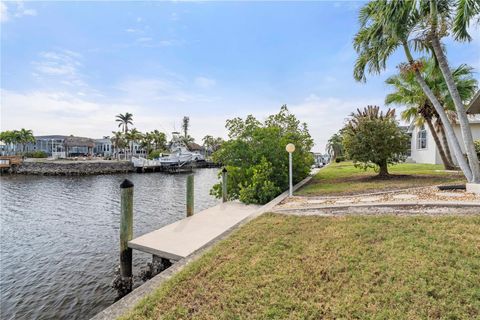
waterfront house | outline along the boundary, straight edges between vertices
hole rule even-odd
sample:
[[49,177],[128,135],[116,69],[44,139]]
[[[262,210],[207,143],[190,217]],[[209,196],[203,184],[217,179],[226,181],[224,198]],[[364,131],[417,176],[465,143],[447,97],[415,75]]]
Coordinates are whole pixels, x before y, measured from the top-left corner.
[[[86,156],[91,156],[95,155],[99,156],[108,157],[114,156],[114,149],[110,137],[107,136],[100,139],[95,139],[83,137],[60,135],[47,135],[43,136],[35,136],[35,142],[26,144],[25,148],[25,152],[29,152],[42,151],[50,157],[57,158],[77,157]],[[132,154],[135,156],[146,156],[146,152],[138,142],[131,142]],[[0,151],[2,154],[6,153],[6,146],[0,146]],[[14,146],[17,150],[21,150],[22,146],[20,145]],[[123,154],[123,150],[119,150],[119,154]],[[131,150],[127,150],[129,155]]]
[[47,135],[43,136],[35,136],[35,143],[28,143],[25,147],[25,151],[28,152],[40,151],[45,152],[48,156],[60,158],[64,158],[65,156],[64,139],[65,141],[66,136],[62,135]]
[[111,140],[110,137],[106,136],[100,139],[95,139],[95,145],[94,152],[97,156],[98,155],[106,157],[114,155],[113,154],[113,145]]
[[64,158],[72,156],[77,156],[92,155],[95,144],[93,139],[82,137],[59,135],[47,135],[43,136],[35,136],[35,143],[28,143],[25,147],[25,152],[30,152],[41,151],[46,153],[49,157],[58,158]]
[[69,136],[64,139],[64,143],[65,153],[67,157],[76,156],[91,156],[94,154],[95,140],[90,138],[82,137]]
[[[412,123],[408,131],[411,135],[411,153],[406,162],[434,164],[443,164],[443,163],[432,135],[430,129],[426,126],[417,127]],[[468,106],[467,113],[469,114],[470,128],[471,128],[474,140],[480,139],[480,91],[478,91]],[[453,123],[453,128],[463,152],[465,152],[465,149],[459,125],[458,123]],[[453,159],[456,165],[457,164],[454,156]]]

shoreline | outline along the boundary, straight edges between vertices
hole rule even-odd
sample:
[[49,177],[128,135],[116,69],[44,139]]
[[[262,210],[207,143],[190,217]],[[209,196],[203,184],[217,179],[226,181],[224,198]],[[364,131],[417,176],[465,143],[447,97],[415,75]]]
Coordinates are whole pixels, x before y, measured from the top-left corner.
[[[20,164],[2,172],[2,175],[26,175],[49,176],[72,176],[95,175],[109,174],[126,173],[161,172],[172,172],[158,167],[154,168],[136,168],[130,160],[105,160],[101,159],[95,160],[56,160],[34,159],[27,159]],[[189,172],[195,168],[218,168],[222,165],[206,161],[201,163],[196,163],[191,166],[185,167]]]
[[92,160],[86,161],[25,161],[13,170],[10,174],[33,175],[58,176],[69,176],[92,175],[123,173],[128,173],[136,171],[133,165],[130,161],[108,161],[102,160],[98,161]]

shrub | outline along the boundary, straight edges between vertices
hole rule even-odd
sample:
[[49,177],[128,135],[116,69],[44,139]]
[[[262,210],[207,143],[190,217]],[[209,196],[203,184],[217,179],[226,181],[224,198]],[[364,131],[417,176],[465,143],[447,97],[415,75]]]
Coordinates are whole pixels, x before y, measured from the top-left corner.
[[47,158],[48,156],[46,152],[42,151],[34,151],[32,152],[26,152],[24,155],[25,157],[30,158]]
[[476,140],[474,141],[475,149],[475,150],[479,159],[480,159],[480,140]]
[[346,160],[344,156],[337,156],[339,157],[335,158],[335,162],[337,163],[342,162]]
[[346,125],[342,130],[343,140],[344,145],[348,158],[354,161],[354,166],[366,169],[372,167],[379,172],[379,176],[388,176],[388,165],[397,163],[404,160],[408,145],[408,137],[399,127],[395,119],[395,109],[389,109],[384,115],[377,106],[369,106],[362,111],[357,109],[357,113],[352,113],[350,118]]
[[[288,188],[288,154],[285,150],[285,146],[289,143],[293,143],[296,149],[293,155],[293,182],[299,182],[307,176],[313,163],[313,157],[310,152],[313,142],[305,123],[300,123],[293,114],[289,112],[286,106],[282,106],[279,113],[268,117],[263,123],[250,115],[245,120],[238,118],[227,120],[226,128],[229,132],[229,140],[222,144],[222,148],[215,152],[212,157],[215,162],[224,164],[228,171],[228,199],[238,199],[245,203],[251,203],[262,204],[266,203]],[[221,197],[221,183],[212,187],[211,194],[217,197]]]
[[153,159],[159,158],[162,152],[161,150],[154,150],[150,151],[150,152],[148,156],[148,159],[152,160]]

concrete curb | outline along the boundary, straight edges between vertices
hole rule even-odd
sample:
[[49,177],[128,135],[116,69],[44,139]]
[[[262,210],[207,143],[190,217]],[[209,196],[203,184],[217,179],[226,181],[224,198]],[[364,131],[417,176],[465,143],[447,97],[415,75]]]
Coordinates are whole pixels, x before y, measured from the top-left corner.
[[[124,297],[94,316],[91,320],[107,320],[116,319],[129,311],[141,300],[148,295],[152,293],[157,289],[165,282],[171,278],[177,273],[184,269],[188,264],[200,258],[205,253],[220,241],[226,238],[233,232],[252,220],[264,213],[272,210],[273,207],[288,197],[289,191],[287,190],[268,203],[261,207],[249,216],[238,223],[190,255],[182,259],[175,263],[169,268],[143,284]],[[311,174],[293,187],[293,191],[295,191],[310,181],[314,175],[319,171],[314,169]]]
[[294,207],[274,210],[273,212],[277,212],[279,213],[283,212],[298,211],[306,211],[328,209],[358,208],[379,207],[408,207],[415,206],[438,207],[480,207],[480,202],[464,202],[458,201],[454,202],[450,201],[442,201],[430,202],[414,201],[412,202],[389,202],[367,203],[357,203],[334,205],[317,206],[301,207]]

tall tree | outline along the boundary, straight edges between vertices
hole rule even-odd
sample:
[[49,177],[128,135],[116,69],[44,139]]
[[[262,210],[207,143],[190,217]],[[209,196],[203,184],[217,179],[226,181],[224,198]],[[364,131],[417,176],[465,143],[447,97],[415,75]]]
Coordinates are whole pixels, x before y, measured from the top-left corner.
[[152,133],[153,137],[154,147],[155,145],[155,150],[158,150],[163,151],[167,149],[167,138],[165,133],[155,129]]
[[[387,105],[392,104],[408,106],[401,114],[403,120],[412,121],[418,126],[422,126],[425,122],[428,125],[446,169],[453,169],[454,167],[449,148],[444,131],[443,124],[440,120],[438,114],[416,80],[414,73],[406,71],[387,78],[386,83],[392,87],[394,91],[386,96],[385,101]],[[453,103],[444,79],[434,58],[429,59],[423,58],[419,60],[423,67],[421,72],[426,82],[439,101],[444,107],[449,115],[453,113],[454,108]],[[477,89],[477,81],[473,78],[471,66],[461,65],[453,71],[455,83],[461,94],[463,101],[469,101],[473,96]],[[436,132],[440,133],[441,137]]]
[[478,182],[472,172],[478,164],[469,164],[464,157],[458,140],[445,110],[432,91],[421,74],[422,65],[413,57],[410,47],[412,45],[416,48],[423,48],[425,43],[421,37],[410,37],[418,28],[421,21],[421,13],[413,1],[395,1],[375,0],[367,3],[360,11],[359,15],[360,29],[354,37],[354,47],[358,54],[354,70],[354,78],[359,81],[365,81],[365,75],[366,71],[377,74],[386,68],[387,61],[397,48],[402,48],[408,62],[403,68],[413,72],[417,81],[426,95],[432,103],[444,126],[447,137],[459,165],[465,176],[469,182]]
[[376,106],[368,106],[362,110],[358,109],[356,113],[352,113],[345,127],[341,130],[343,138],[343,143],[348,157],[354,161],[354,166],[366,169],[371,166],[378,170],[380,177],[388,177],[388,164],[394,164],[404,159],[404,155],[407,150],[408,137],[399,127],[395,119],[395,109],[389,109],[385,114]]
[[205,150],[205,155],[210,154],[216,151],[218,151],[224,142],[223,138],[219,137],[216,138],[210,135],[206,135],[202,140],[203,142],[203,146]]
[[326,150],[328,154],[329,154],[332,161],[334,161],[336,158],[344,155],[343,139],[341,135],[337,133],[335,133],[328,141],[326,146]]
[[119,152],[123,147],[124,149],[126,145],[123,132],[118,131],[116,132],[112,132],[113,136],[111,137],[111,141],[114,149],[114,153],[118,161],[119,159]]
[[124,134],[126,134],[128,131],[128,125],[133,125],[133,114],[127,112],[124,114],[120,114],[116,115],[116,120],[118,123],[118,127],[121,127]]
[[32,130],[28,130],[23,128],[22,129],[18,131],[18,144],[19,142],[22,146],[22,152],[25,152],[25,148],[26,144],[35,142],[35,138],[33,134]]
[[134,148],[134,144],[138,143],[143,137],[143,134],[135,128],[134,128],[127,132],[125,136],[125,137],[129,146],[130,154],[133,155]]
[[184,116],[182,122],[182,128],[184,135],[183,135],[186,139],[188,136],[188,132],[190,124],[190,120],[188,116]]
[[[313,163],[313,157],[310,151],[313,145],[313,141],[305,123],[301,123],[284,105],[277,114],[271,115],[262,123],[251,115],[244,119],[238,118],[227,120],[226,127],[228,131],[229,140],[225,142],[219,150],[213,154],[213,160],[226,166],[229,174],[228,185],[228,199],[238,199],[243,202],[250,203],[264,204],[272,199],[284,190],[288,190],[288,157],[284,147],[289,143],[293,143],[296,147],[293,157],[293,178],[295,183],[307,176]],[[221,184],[216,184],[210,192],[220,198],[221,195]]]
[[[477,0],[463,0],[454,2],[445,0],[427,1],[422,0],[430,5],[424,7],[430,9],[430,14],[425,23],[430,27],[426,37],[427,44],[432,47],[440,69],[444,77],[455,107],[467,156],[472,174],[471,182],[480,183],[480,167],[479,160],[476,153],[471,129],[466,110],[457,87],[445,53],[443,44],[441,42],[442,37],[446,36],[448,28],[453,27],[454,35],[455,40],[468,41],[472,38],[468,33],[468,26],[471,20],[480,13],[480,2]],[[451,12],[456,12],[457,14],[453,20],[450,16]]]

